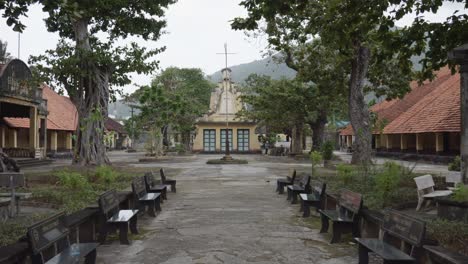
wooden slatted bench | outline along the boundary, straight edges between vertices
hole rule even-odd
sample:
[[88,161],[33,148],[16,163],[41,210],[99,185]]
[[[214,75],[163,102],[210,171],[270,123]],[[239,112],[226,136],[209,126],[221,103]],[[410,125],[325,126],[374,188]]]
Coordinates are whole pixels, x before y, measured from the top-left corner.
[[130,231],[134,234],[138,234],[137,227],[137,218],[138,210],[119,210],[119,199],[117,193],[115,189],[106,192],[102,194],[99,198],[99,205],[101,213],[103,214],[105,219],[102,228],[99,241],[103,244],[105,242],[108,232],[114,230],[113,227],[118,227],[119,231],[119,238],[121,244],[129,244],[128,235],[128,229],[130,226]]
[[[97,253],[96,252],[99,243],[79,243],[70,244],[69,231],[62,221],[63,213],[60,213],[33,225],[28,228],[27,234],[29,245],[32,251],[31,258],[33,264],[39,263],[42,264],[62,264],[79,263],[80,260],[84,258],[86,264],[91,264],[95,263]],[[52,258],[48,258],[48,255],[52,255]]]
[[157,184],[156,179],[155,181],[153,172],[147,172],[149,173],[145,173],[144,177],[146,186],[146,189],[148,193],[160,193],[161,195],[161,203],[163,203],[163,200],[167,200],[167,186],[163,184]]
[[424,176],[415,177],[414,179],[416,183],[417,187],[418,199],[418,204],[416,210],[416,212],[420,210],[424,202],[424,201],[431,200],[437,197],[441,197],[448,196],[452,194],[452,190],[434,190],[434,186],[435,186],[433,179],[431,175],[422,175]]
[[[388,210],[384,217],[384,221],[382,226],[383,234],[382,240],[375,238],[355,238],[359,245],[359,264],[368,264],[369,252],[372,252],[382,258],[384,264],[416,263],[417,248],[420,248],[425,234],[425,222],[397,211],[395,210]],[[399,238],[402,242],[400,248],[398,248],[389,243],[390,237]]]
[[171,186],[171,192],[176,192],[176,180],[172,179],[166,178],[163,168],[160,168],[160,175],[162,183],[162,184],[166,184]]
[[303,217],[307,217],[310,216],[310,206],[315,207],[317,212],[318,212],[319,209],[324,209],[326,194],[326,183],[320,182],[314,182],[316,183],[312,185],[311,193],[310,194],[302,193],[299,195],[301,202],[301,206],[300,211],[304,212],[303,213]]
[[336,210],[318,210],[321,215],[321,221],[322,225],[321,228],[320,233],[324,233],[328,232],[329,225],[329,221],[333,222],[332,223],[333,233],[332,238],[330,243],[334,243],[339,242],[341,238],[341,234],[347,232],[351,232],[355,237],[359,237],[359,214],[362,207],[362,195],[358,193],[353,192],[349,190],[343,189],[340,194],[340,196]]
[[307,193],[308,195],[311,191],[310,182],[310,178],[312,178],[308,175],[302,177],[298,184],[288,185],[287,187],[288,195],[287,200],[291,200],[291,204],[297,204],[298,201],[297,196],[302,193]]
[[132,187],[133,193],[135,197],[135,202],[140,210],[143,206],[143,210],[144,212],[144,207],[148,206],[148,214],[156,218],[155,210],[161,211],[160,202],[160,193],[147,193],[145,181],[145,177],[136,177],[132,182]]
[[294,184],[294,182],[296,178],[296,171],[294,168],[291,172],[291,175],[286,177],[287,178],[282,178],[277,180],[277,185],[276,192],[280,193],[278,194],[283,194],[284,192],[284,188],[285,186]]
[[463,255],[449,250],[440,246],[436,246],[426,245],[423,247],[428,255],[430,263],[445,264],[464,264],[468,263],[468,256]]

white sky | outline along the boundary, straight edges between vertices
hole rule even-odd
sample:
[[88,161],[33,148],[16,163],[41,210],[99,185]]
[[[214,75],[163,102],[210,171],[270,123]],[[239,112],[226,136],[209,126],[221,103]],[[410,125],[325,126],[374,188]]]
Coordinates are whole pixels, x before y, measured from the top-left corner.
[[[235,65],[249,62],[262,58],[262,51],[266,45],[266,41],[262,40],[247,38],[243,32],[231,30],[229,21],[236,17],[246,15],[246,11],[238,5],[241,0],[180,0],[175,4],[170,6],[166,14],[168,25],[165,29],[168,33],[156,42],[146,42],[140,41],[140,45],[151,47],[157,47],[166,46],[166,51],[154,58],[161,62],[160,67],[165,68],[171,66],[201,68],[206,74],[210,74],[224,67],[224,56],[215,54],[224,50],[223,44],[227,41],[229,51],[238,53],[229,57],[229,65]],[[34,6],[22,21],[27,27],[21,37],[21,59],[27,61],[30,55],[41,55],[45,50],[54,48],[58,39],[58,34],[48,32],[42,19],[46,17],[39,6]],[[8,42],[8,50],[15,58],[18,54],[18,33],[12,31],[6,24],[5,19],[0,18],[0,39]],[[432,21],[438,21],[443,20],[456,9],[462,9],[464,5],[456,4],[447,4],[435,15],[427,16]],[[149,84],[152,76],[135,75],[133,77],[133,82],[139,85]],[[413,16],[407,16],[396,25],[401,26],[411,23]],[[124,88],[124,92],[131,92],[136,89],[133,84]]]

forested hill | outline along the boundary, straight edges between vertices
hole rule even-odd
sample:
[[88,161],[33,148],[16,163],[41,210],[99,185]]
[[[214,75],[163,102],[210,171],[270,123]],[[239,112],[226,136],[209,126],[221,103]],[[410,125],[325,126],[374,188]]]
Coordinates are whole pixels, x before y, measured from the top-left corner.
[[[273,61],[271,57],[269,57],[264,59],[229,67],[232,71],[232,78],[234,82],[242,83],[250,74],[254,74],[271,76],[273,79],[290,78],[294,78],[296,72],[288,67],[283,63],[279,64]],[[212,82],[217,82],[221,81],[221,71],[218,71],[208,76]]]

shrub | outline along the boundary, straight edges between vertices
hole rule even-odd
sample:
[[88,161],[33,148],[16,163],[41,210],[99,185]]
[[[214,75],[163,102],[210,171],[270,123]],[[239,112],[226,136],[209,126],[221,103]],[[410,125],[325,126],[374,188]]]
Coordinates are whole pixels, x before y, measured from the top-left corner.
[[337,173],[338,177],[342,183],[346,185],[352,182],[353,179],[355,174],[353,166],[346,164],[340,164],[338,165],[337,166]]
[[77,189],[81,190],[89,187],[89,184],[86,178],[79,173],[66,170],[62,170],[64,171],[59,171],[55,173],[55,175],[58,179],[58,184],[63,187],[67,189]]
[[401,181],[402,167],[394,162],[384,162],[383,170],[375,175],[375,192],[380,198],[383,204],[382,205],[384,208],[388,202],[391,202],[391,197],[393,192],[398,189],[399,185]]
[[184,153],[186,151],[185,148],[183,144],[176,144],[174,149],[175,149],[176,152],[180,153]]
[[322,162],[323,158],[320,152],[316,151],[314,151],[310,153],[310,157],[312,164],[312,175],[315,175],[316,167],[316,166]]
[[454,162],[449,163],[448,168],[449,171],[461,171],[461,161],[460,156],[456,156],[453,161]]
[[468,254],[468,224],[462,222],[443,220],[439,219],[437,220],[429,221],[427,224],[427,232],[429,237],[436,240],[444,247],[452,249],[462,254]]
[[99,183],[103,183],[107,185],[114,183],[118,177],[118,174],[112,167],[104,165],[100,165],[102,166],[97,167],[94,173],[95,175],[95,181]]
[[327,141],[322,145],[321,152],[322,150],[323,159],[326,160],[332,160],[333,156],[334,145],[332,141]]
[[453,195],[453,200],[457,201],[458,202],[468,202],[468,186],[466,185],[459,184],[457,189],[454,190]]

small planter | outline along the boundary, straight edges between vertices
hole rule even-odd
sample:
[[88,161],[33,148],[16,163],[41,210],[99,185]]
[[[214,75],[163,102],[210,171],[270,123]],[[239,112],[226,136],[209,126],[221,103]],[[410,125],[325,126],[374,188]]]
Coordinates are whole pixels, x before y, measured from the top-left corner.
[[437,212],[438,217],[444,219],[452,221],[460,221],[468,224],[468,201],[463,202],[459,202],[449,199],[437,199],[437,205],[438,203]]

